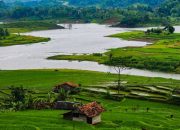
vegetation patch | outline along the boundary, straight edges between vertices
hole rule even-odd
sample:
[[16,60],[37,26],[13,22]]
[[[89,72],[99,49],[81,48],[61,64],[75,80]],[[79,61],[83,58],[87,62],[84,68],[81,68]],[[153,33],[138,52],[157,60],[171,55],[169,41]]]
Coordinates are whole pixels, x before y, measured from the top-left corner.
[[[36,37],[34,36],[20,35],[20,33],[16,34],[11,33],[8,31],[12,29],[13,28],[8,28],[9,27],[19,27],[19,26],[23,27],[28,26],[27,22],[24,26],[24,24],[20,25],[22,24],[16,26],[16,24],[15,23],[11,24],[13,23],[9,24],[6,25],[8,26],[5,26],[7,28],[2,28],[0,28],[0,46],[8,46],[15,45],[28,44],[33,43],[46,42],[50,40],[50,38]],[[4,26],[5,25],[1,25],[3,26],[4,27]],[[35,26],[37,26],[36,24]],[[21,31],[21,28],[20,29]]]
[[[111,130],[115,129],[120,130],[128,130],[135,129],[139,130],[146,129],[160,130],[167,129],[167,130],[174,129],[178,129],[180,126],[178,125],[180,120],[179,106],[161,103],[126,98],[122,100],[122,96],[116,97],[118,95],[107,97],[108,93],[104,93],[85,91],[81,90],[80,92],[75,94],[65,93],[62,91],[56,94],[52,93],[53,87],[58,84],[69,81],[80,84],[82,88],[89,88],[92,84],[92,87],[107,84],[112,87],[117,83],[112,83],[117,80],[117,75],[98,72],[74,70],[15,70],[11,71],[0,71],[1,82],[0,83],[0,98],[0,106],[10,108],[12,109],[0,109],[0,127],[3,129],[13,129],[22,130],[26,128],[29,129],[63,129],[67,130],[76,129],[86,129],[90,130],[97,129],[101,130],[106,129]],[[51,109],[51,105],[57,98],[60,100],[65,100],[86,103],[96,101],[102,104],[106,111],[102,114],[102,123],[95,125],[91,125],[81,122],[74,122],[63,119],[63,113],[68,112],[64,110],[55,110]],[[174,90],[174,93],[179,94],[179,88],[174,84],[178,84],[178,81],[174,80],[159,78],[151,78],[136,76],[130,76],[122,75],[122,81],[127,81],[123,83],[131,88],[132,92],[137,92],[138,84],[142,85],[138,88],[142,88],[143,84],[155,84],[160,87],[153,86],[158,89],[162,88],[168,91]],[[138,93],[146,93],[150,95],[148,98],[154,99],[155,101],[162,97],[160,94],[151,94],[145,89],[139,89]],[[111,92],[116,92],[118,91],[112,88]],[[167,89],[167,82],[171,83]],[[132,95],[134,99],[139,95]],[[136,83],[136,88],[131,87]],[[21,86],[19,87],[11,87],[13,86]]]
[[[0,71],[1,80],[0,87],[0,97],[7,96],[11,93],[10,92],[7,88],[7,87],[16,86],[22,86],[26,89],[28,89],[34,91],[34,94],[37,95],[41,97],[46,97],[47,93],[60,83],[68,82],[72,82],[76,83],[80,85],[82,90],[84,91],[96,93],[109,94],[107,95],[128,96],[135,93],[136,92],[136,97],[141,97],[141,96],[149,98],[156,98],[163,99],[166,103],[167,101],[168,103],[171,98],[172,94],[173,91],[178,92],[179,85],[179,81],[177,80],[166,79],[160,78],[151,78],[139,76],[133,76],[121,75],[121,82],[126,81],[126,83],[121,83],[122,88],[118,93],[118,86],[117,88],[118,82],[117,83],[118,77],[116,74],[109,74],[97,72],[88,71],[72,70],[15,70],[13,71]],[[141,94],[146,92],[146,95]],[[139,94],[137,94],[138,91]]]
[[37,37],[33,36],[19,35],[16,34],[12,34],[0,40],[0,46],[9,46],[16,45],[29,44],[33,43],[46,42],[50,40],[50,38]]
[[[0,81],[0,89],[6,88],[8,86],[20,86],[22,85],[26,88],[32,89],[38,91],[47,91],[56,85],[60,83],[62,83],[70,81],[75,83],[80,84],[84,87],[89,87],[89,86],[93,87],[97,87],[97,85],[107,86],[108,82],[112,82],[117,81],[117,75],[91,71],[79,70],[70,70],[62,69],[56,70],[52,69],[49,69],[45,70],[14,70],[10,71],[6,70],[1,70],[0,73],[1,80]],[[179,86],[179,82],[178,80],[174,80],[161,78],[151,78],[147,77],[139,76],[121,75],[121,80],[123,81],[127,81],[128,84],[135,85],[139,85],[148,84],[160,86],[169,86],[169,88],[174,88]]]
[[[1,128],[8,129],[16,129],[20,130],[26,128],[23,126],[27,126],[27,129],[31,129],[35,128],[42,129],[62,129],[66,130],[77,129],[94,130],[92,129],[109,130],[115,130],[113,129],[122,130],[142,130],[142,128],[146,129],[161,130],[165,129],[169,130],[173,129],[177,129],[180,127],[178,122],[180,121],[179,118],[180,113],[179,112],[179,106],[176,106],[167,104],[144,101],[132,99],[126,99],[125,101],[119,102],[111,100],[105,99],[99,94],[90,94],[83,92],[73,98],[89,99],[93,101],[95,100],[99,102],[104,106],[106,110],[102,116],[102,123],[95,125],[89,125],[85,123],[79,122],[74,122],[63,119],[62,114],[67,111],[61,110],[30,110],[15,112],[4,112],[0,113],[1,118],[0,119],[0,124]],[[171,116],[172,115],[175,117],[171,118]],[[147,112],[147,107],[149,109]],[[31,125],[28,123],[31,122]],[[16,118],[16,120],[13,119]]]
[[[42,129],[47,128],[47,129],[54,128],[65,128],[69,129],[74,128],[78,129],[82,128],[95,129],[102,129],[106,128],[110,129],[114,128],[119,129],[123,129],[125,126],[128,129],[132,128],[136,128],[140,130],[142,127],[151,129],[151,128],[159,130],[160,129],[169,129],[173,127],[174,128],[179,127],[176,125],[171,125],[174,121],[174,123],[178,122],[179,117],[178,119],[179,113],[177,112],[178,110],[178,106],[168,105],[160,103],[153,103],[153,102],[128,99],[127,99],[122,102],[118,102],[113,100],[109,101],[108,99],[104,99],[102,95],[93,93],[82,92],[77,95],[75,95],[72,97],[78,101],[87,102],[86,99],[90,99],[88,100],[93,101],[95,100],[99,102],[104,105],[106,111],[103,115],[103,122],[95,126],[90,126],[84,123],[78,122],[73,122],[65,120],[62,119],[62,114],[66,111],[60,110],[59,111],[53,110],[45,110],[45,109],[40,111],[34,110],[30,110],[15,112],[7,112],[0,113],[3,118],[1,126],[4,128],[4,124],[7,124],[7,119],[10,124],[12,125],[8,125],[9,129],[15,125],[18,129],[23,129],[22,127],[28,122],[24,120],[26,119],[32,123],[34,123],[27,127],[31,127],[40,128]],[[15,121],[11,118],[9,117],[16,117],[16,121]],[[153,121],[155,116],[157,121]],[[114,115],[113,116],[113,121],[110,116]],[[144,113],[146,116],[146,118],[144,118]],[[38,119],[39,121],[40,122],[36,123]],[[174,117],[171,117],[172,113]],[[52,124],[50,125],[48,127],[48,124]],[[121,115],[121,118],[118,117]],[[22,118],[24,118],[23,122]],[[148,107],[148,112],[147,110]],[[130,118],[133,117],[135,118]],[[51,122],[46,122],[49,121]]]
[[61,26],[56,24],[57,23],[46,21],[19,21],[17,22],[12,22],[1,24],[0,23],[0,27],[5,28],[6,28],[12,33],[20,33],[25,32],[36,31],[43,30],[58,29],[63,29],[65,28]]
[[48,1],[47,0],[39,1],[18,1],[18,3],[14,0],[10,0],[10,5],[8,0],[0,3],[1,10],[0,19],[5,20],[54,20],[60,22],[86,22],[84,23],[90,22],[107,23],[114,24],[119,27],[130,27],[166,25],[168,23],[175,24],[179,24],[179,15],[180,17],[179,9],[179,5],[180,5],[178,0],[155,0],[130,0],[126,1],[122,0],[92,0],[94,1],[86,0],[80,1],[76,0]]

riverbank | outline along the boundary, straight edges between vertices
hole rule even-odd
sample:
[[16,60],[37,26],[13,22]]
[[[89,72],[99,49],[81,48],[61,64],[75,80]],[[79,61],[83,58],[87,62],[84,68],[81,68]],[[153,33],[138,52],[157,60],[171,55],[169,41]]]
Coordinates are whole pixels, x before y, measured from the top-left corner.
[[56,29],[63,29],[65,28],[61,26],[56,24],[55,22],[45,21],[20,21],[16,22],[12,22],[1,24],[0,23],[0,27],[5,28],[6,28],[12,33],[21,33],[35,31],[47,30]]
[[148,45],[144,47],[129,47],[113,49],[109,50],[109,51],[102,54],[79,55],[61,55],[49,57],[48,59],[61,60],[71,60],[86,61],[84,60],[91,61],[95,61],[101,64],[112,65],[118,65],[122,63],[126,66],[140,69],[144,69],[158,71],[174,73],[180,73],[180,66],[179,62],[180,56],[179,57],[180,39],[180,35],[179,33],[169,34],[170,35],[166,34],[163,33],[158,35],[159,34],[146,34],[142,31],[135,31],[131,32],[128,32],[111,35],[108,37],[120,38],[125,40],[138,41],[153,42],[153,44]]
[[[20,33],[22,33],[34,31],[48,30],[55,29],[63,29],[65,28],[52,22],[44,21],[20,21],[18,22],[13,22],[1,24],[0,25],[1,28],[6,28],[11,34],[11,35],[1,39],[0,42],[0,46],[7,46],[18,45],[27,44],[43,42],[47,42],[51,39],[50,38],[34,36],[26,35],[20,35]],[[17,34],[14,34],[15,33]]]
[[5,37],[5,38],[0,40],[0,47],[5,46],[19,45],[28,44],[43,42],[47,42],[51,39],[50,38],[38,37],[33,36],[19,35],[15,34],[11,34],[10,36]]

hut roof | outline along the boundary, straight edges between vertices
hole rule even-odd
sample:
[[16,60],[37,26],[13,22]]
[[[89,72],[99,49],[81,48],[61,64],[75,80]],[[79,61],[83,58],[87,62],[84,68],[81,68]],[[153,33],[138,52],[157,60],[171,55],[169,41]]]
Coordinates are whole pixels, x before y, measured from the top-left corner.
[[93,102],[89,103],[85,105],[78,107],[78,111],[82,114],[84,114],[89,117],[94,117],[100,115],[104,110],[104,109],[101,105],[96,102]]
[[59,87],[65,85],[67,85],[74,88],[78,87],[80,86],[76,84],[71,82],[67,82],[63,83],[59,85],[56,85]]

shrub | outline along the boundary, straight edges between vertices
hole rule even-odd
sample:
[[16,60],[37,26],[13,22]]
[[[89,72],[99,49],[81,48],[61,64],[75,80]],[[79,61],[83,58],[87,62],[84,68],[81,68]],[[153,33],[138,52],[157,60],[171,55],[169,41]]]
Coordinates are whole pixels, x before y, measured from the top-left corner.
[[167,31],[167,32],[172,34],[173,32],[174,34],[175,28],[173,26],[169,25],[167,25],[163,30]]
[[93,53],[93,56],[100,56],[101,58],[102,54],[100,53]]

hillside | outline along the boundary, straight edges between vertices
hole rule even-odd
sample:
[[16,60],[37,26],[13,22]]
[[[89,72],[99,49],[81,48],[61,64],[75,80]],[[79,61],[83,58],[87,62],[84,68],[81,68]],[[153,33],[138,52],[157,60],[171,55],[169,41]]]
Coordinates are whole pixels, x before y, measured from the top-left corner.
[[180,17],[180,0],[166,0],[163,4],[162,3],[158,9],[158,14],[162,16],[169,15],[176,17]]
[[56,4],[62,5],[66,3],[68,3],[68,5],[72,6],[83,7],[87,6],[88,8],[88,6],[105,7],[107,8],[112,7],[126,7],[130,6],[134,4],[140,3],[141,4],[146,4],[152,7],[158,6],[159,5],[165,1],[166,0],[5,0],[3,1],[7,3],[11,3],[15,2],[16,4],[22,2],[26,5],[32,5],[34,6],[38,4],[45,5],[43,4],[48,5],[48,4],[51,5],[58,5]]
[[93,6],[108,7],[125,7],[135,4],[139,3],[144,4],[146,4],[150,6],[157,6],[165,1],[166,0],[68,0],[70,5],[81,6]]
[[34,7],[37,6],[35,7],[40,6],[53,6],[57,5],[55,6],[59,5],[60,6],[64,4],[64,0],[3,0],[4,2],[5,3],[10,6],[13,6],[11,5],[16,6],[21,6]]

